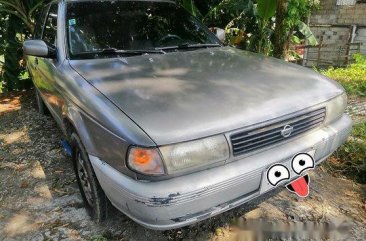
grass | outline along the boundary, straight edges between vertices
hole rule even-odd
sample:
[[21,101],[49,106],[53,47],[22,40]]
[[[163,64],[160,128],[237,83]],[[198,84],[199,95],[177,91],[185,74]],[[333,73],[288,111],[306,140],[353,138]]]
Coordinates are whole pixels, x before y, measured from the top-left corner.
[[326,76],[339,82],[346,90],[348,94],[353,95],[362,96],[366,96],[366,56],[359,54],[355,54],[353,57],[355,63],[352,64],[344,68],[337,68],[331,67],[326,70],[320,70],[320,74],[321,73]]
[[[330,159],[330,161],[326,165],[331,173],[340,174],[348,177],[360,183],[366,184],[366,119],[361,122],[354,125],[351,136],[344,145],[339,148]],[[326,70],[320,70],[320,72],[328,77],[337,81],[343,86],[349,95],[364,97],[366,96],[366,56],[359,54],[353,55],[354,63],[344,68],[337,68],[331,67]]]
[[[341,146],[332,156],[329,161],[324,163],[324,165],[329,171],[329,173],[339,174],[343,175],[360,183],[366,184],[366,119],[365,119],[359,123],[354,125],[353,127],[351,136],[344,145]],[[366,94],[366,56],[359,53],[353,55],[354,63],[346,67],[340,68],[330,67],[324,70],[315,69],[315,70],[328,77],[340,83],[345,89],[348,94],[365,100]]]
[[353,179],[362,184],[366,184],[366,119],[364,121],[354,125],[351,136],[346,143],[337,150],[332,157],[328,163],[327,166],[333,174],[334,173],[344,175]]

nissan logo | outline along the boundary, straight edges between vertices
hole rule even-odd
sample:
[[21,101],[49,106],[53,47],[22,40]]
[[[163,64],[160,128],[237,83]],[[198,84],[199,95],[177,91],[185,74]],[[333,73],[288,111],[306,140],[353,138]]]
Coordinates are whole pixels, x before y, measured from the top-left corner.
[[293,128],[292,126],[288,125],[286,125],[286,127],[285,125],[281,131],[281,135],[286,138],[290,136],[292,134]]

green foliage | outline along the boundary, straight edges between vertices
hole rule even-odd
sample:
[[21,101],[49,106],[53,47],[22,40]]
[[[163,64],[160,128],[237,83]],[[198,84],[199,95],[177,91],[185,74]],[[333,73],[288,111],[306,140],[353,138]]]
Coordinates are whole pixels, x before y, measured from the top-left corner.
[[37,10],[44,2],[44,0],[11,0],[13,1],[5,0],[0,0],[0,13],[16,16],[27,28],[28,32],[33,32],[34,24],[34,15]]
[[259,17],[265,20],[266,19],[268,19],[274,16],[276,9],[276,5],[277,1],[275,0],[257,0],[257,13]]
[[[272,36],[274,31],[275,25],[274,17],[276,10],[277,0],[195,0],[181,0],[184,7],[193,14],[199,17],[204,21],[206,25],[218,27],[225,29],[227,33],[227,43],[250,51],[257,52],[267,55],[271,55],[273,47],[273,40]],[[289,43],[294,35],[300,38],[308,38],[310,44],[317,44],[316,40],[309,27],[304,22],[307,18],[311,10],[317,5],[317,1],[309,0],[288,0],[288,10],[286,16],[285,32],[289,35],[284,37]],[[203,8],[197,6],[209,6]]]
[[331,162],[330,166],[335,171],[353,178],[357,181],[361,183],[366,184],[366,120],[353,127],[352,134],[348,141],[340,148],[336,151],[334,155],[335,161]]
[[307,40],[309,45],[317,45],[318,43],[316,39],[309,26],[305,23],[312,10],[319,8],[319,2],[311,0],[288,0],[288,9],[286,19],[286,26],[288,33],[302,38]]
[[22,68],[19,62],[22,57],[22,45],[17,36],[17,33],[23,31],[23,26],[21,20],[14,15],[10,15],[7,22],[8,26],[7,27],[7,31],[5,35],[6,39],[4,49],[4,61],[3,72],[4,70],[3,76],[5,84],[6,90],[11,91],[11,90],[20,89],[24,88],[25,82],[20,80],[20,75]]
[[0,83],[0,91],[4,90],[9,91],[17,89],[22,89],[29,86],[29,81],[27,82],[24,78],[24,73],[25,69],[22,63],[22,43],[26,38],[30,37],[34,27],[34,16],[40,8],[44,2],[44,0],[0,0],[0,55],[4,55],[4,62],[0,64],[0,70],[1,74]]
[[254,38],[250,41],[253,43],[257,43],[255,46],[256,52],[262,53],[268,55],[271,53],[272,47],[271,37],[273,33],[274,23],[270,20],[274,15],[276,11],[276,0],[257,0],[257,10],[255,15],[257,19],[258,25],[258,32],[251,36]]
[[182,0],[182,4],[184,8],[188,10],[188,11],[192,13],[192,15],[196,16],[197,17],[202,17],[202,15],[194,3],[194,1],[192,0]]
[[204,16],[203,20],[207,25],[219,27],[225,29],[229,26],[234,25],[238,26],[239,24],[242,28],[246,28],[245,27],[242,20],[246,21],[243,19],[250,17],[254,17],[253,2],[250,0],[223,0],[216,5],[211,7],[211,8]]
[[304,35],[307,40],[308,40],[309,44],[314,46],[318,44],[316,38],[310,29],[310,27],[303,22],[301,21],[300,20],[297,24],[298,29],[300,33]]
[[0,76],[0,93],[1,95],[4,91],[3,92],[4,86],[4,82],[2,74]]
[[[269,55],[271,51],[272,47],[270,38],[273,32],[274,23],[270,18],[274,15],[276,7],[276,0],[259,0],[257,5],[253,0],[221,0],[223,1],[207,1],[211,7],[207,13],[202,11],[203,15],[203,20],[206,25],[218,27],[225,29],[227,34],[227,43],[244,49]],[[217,2],[216,6],[212,3]]]
[[366,96],[366,57],[361,54],[356,54],[352,57],[356,62],[344,68],[337,68],[331,67],[326,70],[322,70],[319,72],[337,81],[346,89],[347,93],[362,96]]

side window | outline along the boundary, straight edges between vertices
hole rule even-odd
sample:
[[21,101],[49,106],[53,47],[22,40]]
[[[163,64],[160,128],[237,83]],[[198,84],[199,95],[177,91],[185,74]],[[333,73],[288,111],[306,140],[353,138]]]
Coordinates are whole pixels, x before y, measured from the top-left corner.
[[51,5],[50,10],[48,16],[46,20],[45,26],[43,32],[43,39],[47,44],[51,45],[56,46],[57,26],[58,6],[57,2],[56,4]]
[[42,37],[43,27],[47,14],[49,7],[50,6],[46,6],[39,14],[37,14],[36,20],[36,24],[33,35],[33,39],[41,39]]

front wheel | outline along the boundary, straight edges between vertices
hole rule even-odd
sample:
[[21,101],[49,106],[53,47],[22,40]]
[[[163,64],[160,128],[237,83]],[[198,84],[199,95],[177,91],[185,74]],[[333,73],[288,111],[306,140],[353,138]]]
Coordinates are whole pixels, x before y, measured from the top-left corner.
[[99,183],[94,172],[87,153],[78,135],[74,133],[71,136],[71,144],[73,152],[72,155],[74,166],[75,173],[77,178],[78,185],[86,208],[93,220],[99,223],[103,222],[107,217],[108,210],[110,205],[110,203]]

